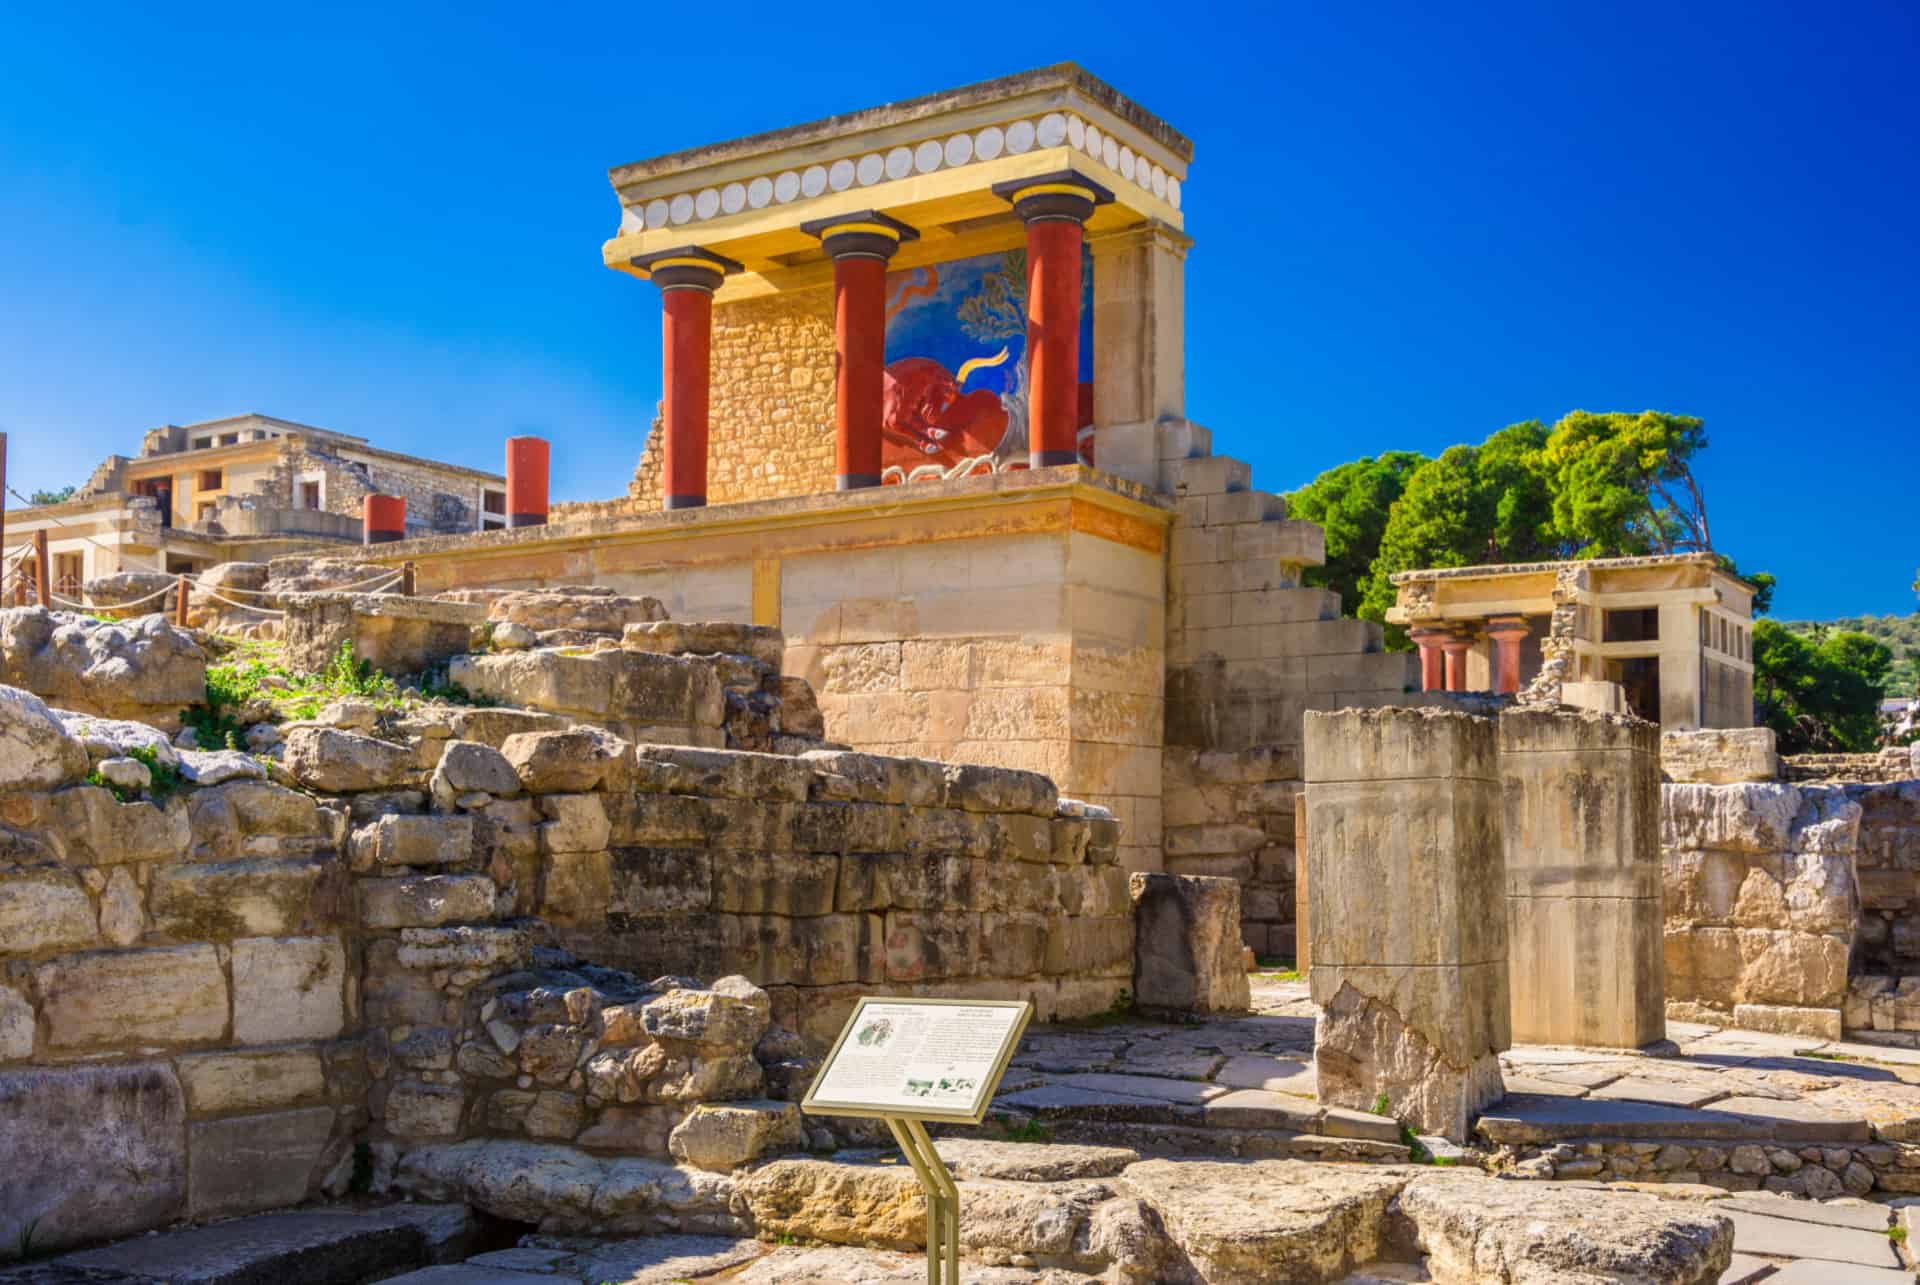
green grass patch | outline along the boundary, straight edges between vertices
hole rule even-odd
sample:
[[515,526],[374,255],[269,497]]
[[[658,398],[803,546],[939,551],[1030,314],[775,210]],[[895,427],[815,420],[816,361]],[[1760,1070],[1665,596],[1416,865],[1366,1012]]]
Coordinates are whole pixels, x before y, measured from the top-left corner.
[[285,665],[283,644],[268,640],[237,640],[207,669],[205,702],[182,712],[183,723],[193,729],[200,748],[244,750],[247,725],[239,715],[261,701],[272,707],[273,721],[310,720],[335,699],[352,698],[369,702],[384,712],[400,713],[424,703],[476,705],[484,703],[449,679],[445,665],[419,676],[418,682],[404,684],[353,655],[351,644],[345,642],[320,673],[306,674]]

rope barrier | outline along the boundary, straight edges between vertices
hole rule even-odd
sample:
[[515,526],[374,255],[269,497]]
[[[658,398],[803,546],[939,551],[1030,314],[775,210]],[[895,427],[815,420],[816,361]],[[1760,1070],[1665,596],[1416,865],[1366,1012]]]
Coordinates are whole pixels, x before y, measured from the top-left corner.
[[231,600],[212,590],[203,590],[207,597],[240,610],[248,611],[267,616],[284,616],[284,611],[280,609],[257,607]]
[[[107,546],[84,534],[79,534],[78,538],[97,549],[112,555],[123,564],[129,561],[122,549]],[[6,491],[29,509],[42,509],[46,506],[35,505],[29,497],[24,496],[9,484]],[[72,529],[70,525],[49,513],[40,514],[56,526],[67,529]],[[165,574],[156,567],[147,570],[159,574]]]

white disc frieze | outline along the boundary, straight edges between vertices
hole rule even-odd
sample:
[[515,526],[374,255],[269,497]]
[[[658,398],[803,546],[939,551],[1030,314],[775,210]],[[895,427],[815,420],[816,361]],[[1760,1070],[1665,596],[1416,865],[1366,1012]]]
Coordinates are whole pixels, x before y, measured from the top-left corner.
[[647,203],[645,211],[646,227],[651,228],[665,227],[669,221],[670,213],[669,203],[665,199],[657,198]]
[[913,150],[903,145],[892,148],[887,154],[885,161],[885,170],[887,178],[896,180],[905,178],[912,172],[914,161]]
[[749,205],[756,210],[766,207],[772,201],[774,185],[771,179],[761,176],[750,181],[747,188],[747,197]]
[[1036,138],[1040,147],[1047,148],[1059,146],[1067,139],[1068,128],[1065,116],[1058,112],[1045,114],[1039,121],[1036,130]]
[[998,157],[1005,149],[1005,132],[998,126],[989,126],[979,131],[975,137],[974,148],[976,157],[983,161],[990,161]]
[[1032,121],[1023,120],[1012,123],[1007,129],[1006,141],[1008,151],[1013,154],[1022,154],[1032,149],[1035,138],[1035,129]]
[[698,218],[704,220],[713,218],[720,210],[720,194],[716,189],[708,188],[700,191],[695,197],[695,213]]
[[676,225],[688,223],[694,216],[694,200],[691,194],[681,193],[670,200],[670,221]]
[[944,157],[944,150],[939,140],[926,140],[918,145],[913,156],[914,169],[921,174],[932,173],[940,167]]
[[946,141],[944,147],[944,161],[950,167],[964,166],[973,159],[974,152],[972,137],[963,133],[951,136]]
[[871,153],[861,158],[856,167],[856,179],[861,186],[869,186],[881,181],[887,171],[884,157],[877,153]]
[[800,175],[792,171],[784,171],[774,179],[774,196],[776,201],[784,204],[792,201],[799,195],[801,187]]
[[801,176],[801,194],[810,198],[820,196],[827,188],[828,177],[826,169],[818,164],[807,168]]
[[746,187],[738,182],[730,182],[722,188],[720,194],[721,208],[724,213],[735,214],[745,208],[747,198]]

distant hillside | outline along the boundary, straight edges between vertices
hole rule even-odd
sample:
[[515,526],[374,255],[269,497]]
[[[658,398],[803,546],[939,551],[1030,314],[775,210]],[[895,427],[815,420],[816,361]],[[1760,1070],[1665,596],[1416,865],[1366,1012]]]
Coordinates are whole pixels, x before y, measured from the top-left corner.
[[1780,621],[1786,629],[1799,633],[1809,633],[1820,627],[1865,633],[1887,644],[1894,653],[1895,661],[1885,688],[1888,696],[1911,696],[1920,685],[1920,611],[1906,616],[1889,615],[1842,618],[1823,622],[1801,621]]

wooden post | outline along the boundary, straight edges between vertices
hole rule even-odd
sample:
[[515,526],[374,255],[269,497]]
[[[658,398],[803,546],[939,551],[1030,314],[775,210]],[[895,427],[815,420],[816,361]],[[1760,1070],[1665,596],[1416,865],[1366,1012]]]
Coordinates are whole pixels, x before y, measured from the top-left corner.
[[39,605],[51,609],[52,605],[51,588],[50,561],[47,532],[43,528],[36,530],[34,537],[35,547],[36,583]]
[[188,577],[182,573],[178,578],[176,596],[175,624],[182,628],[186,628],[188,624],[189,602],[189,584]]
[[416,593],[416,570],[415,563],[411,561],[404,561],[401,568],[400,591],[402,596],[413,597]]
[[1311,965],[1309,921],[1309,900],[1307,848],[1307,796],[1303,791],[1294,794],[1295,814],[1296,891],[1295,896],[1295,969],[1303,978],[1308,975]]

